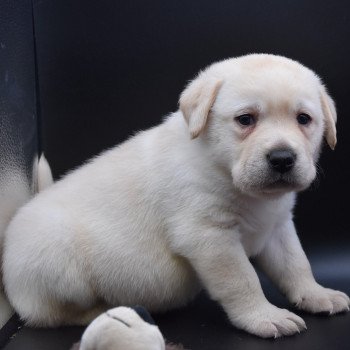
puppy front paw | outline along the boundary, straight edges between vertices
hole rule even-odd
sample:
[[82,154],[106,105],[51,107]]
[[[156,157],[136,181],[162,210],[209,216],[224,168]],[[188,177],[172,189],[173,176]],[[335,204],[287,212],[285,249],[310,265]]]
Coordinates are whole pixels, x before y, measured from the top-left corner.
[[247,313],[234,318],[232,321],[237,327],[257,336],[264,338],[275,338],[283,336],[289,336],[298,333],[307,329],[306,325],[303,319],[295,314],[285,309],[281,309],[269,303],[267,303]]
[[350,303],[350,299],[345,293],[327,288],[325,288],[320,285],[316,283],[291,296],[290,300],[297,308],[313,313],[327,313],[330,315],[338,313],[343,312],[349,311]]

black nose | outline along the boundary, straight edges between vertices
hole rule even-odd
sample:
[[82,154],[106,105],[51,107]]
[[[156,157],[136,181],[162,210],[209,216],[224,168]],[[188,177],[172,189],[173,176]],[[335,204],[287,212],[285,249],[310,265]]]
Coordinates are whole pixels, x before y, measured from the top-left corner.
[[296,159],[296,155],[291,150],[287,149],[276,149],[267,154],[267,158],[270,165],[273,170],[280,173],[284,173],[290,171],[293,167]]

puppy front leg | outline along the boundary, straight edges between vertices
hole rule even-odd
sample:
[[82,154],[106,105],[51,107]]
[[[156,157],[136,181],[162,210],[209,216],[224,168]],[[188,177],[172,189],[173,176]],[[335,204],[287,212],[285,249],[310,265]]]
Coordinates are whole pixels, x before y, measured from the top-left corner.
[[179,242],[172,248],[178,253],[187,258],[197,273],[202,283],[213,299],[219,301],[235,326],[251,333],[265,338],[270,337],[276,337],[298,333],[305,328],[305,323],[300,317],[284,309],[280,309],[268,302],[264,295],[257,275],[246,254],[240,241],[238,232],[227,230],[211,229],[205,228],[201,230],[197,228],[196,232],[181,233],[181,237],[177,237]]
[[273,236],[267,243],[264,249],[257,258],[257,261],[265,272],[281,290],[287,296],[288,300],[299,308],[313,313],[324,312],[333,314],[349,310],[349,297],[344,293],[323,287],[316,282],[313,276],[310,265],[297,236],[294,224],[291,219],[277,229]]

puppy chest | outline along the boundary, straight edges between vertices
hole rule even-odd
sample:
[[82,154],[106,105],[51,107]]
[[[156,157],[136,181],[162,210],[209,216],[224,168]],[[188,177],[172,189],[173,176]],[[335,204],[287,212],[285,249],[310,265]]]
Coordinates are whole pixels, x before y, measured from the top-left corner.
[[216,227],[216,229],[227,231],[228,230],[232,231],[232,235],[239,235],[242,244],[248,256],[253,256],[259,253],[263,248],[266,242],[276,229],[280,220],[284,216],[280,212],[266,206],[246,203],[242,204],[243,203],[231,203],[231,207],[225,206],[211,207],[202,219],[203,220],[202,224],[207,224],[211,227]]
[[267,241],[275,231],[282,214],[268,208],[251,206],[251,207],[238,210],[236,218],[237,222],[237,226],[242,244],[246,252],[249,257],[259,254],[264,247]]
[[257,255],[263,249],[266,242],[273,233],[273,225],[253,225],[250,223],[242,223],[237,227],[239,227],[239,231],[242,244],[246,252],[247,256],[251,257]]

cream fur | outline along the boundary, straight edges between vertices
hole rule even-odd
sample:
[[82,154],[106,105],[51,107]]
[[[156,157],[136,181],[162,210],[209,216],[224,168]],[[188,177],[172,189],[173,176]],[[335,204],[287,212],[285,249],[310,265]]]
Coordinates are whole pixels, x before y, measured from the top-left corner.
[[80,346],[75,347],[79,350],[153,350],[165,350],[165,342],[163,337],[157,326],[144,322],[134,310],[126,307],[117,307],[102,314],[98,317],[88,326],[83,335]]
[[[3,266],[5,287],[9,299],[18,313],[29,325],[54,326],[65,324],[84,324],[109,306],[141,304],[153,311],[160,311],[184,305],[204,287],[212,298],[220,302],[235,326],[262,337],[275,337],[293,334],[305,329],[305,323],[299,316],[270,304],[265,297],[249,257],[256,257],[263,268],[293,303],[306,311],[335,313],[349,309],[349,298],[343,293],[323,288],[314,281],[310,266],[297,237],[292,219],[295,193],[308,187],[316,175],[315,164],[318,158],[324,132],[331,147],[336,143],[335,126],[336,116],[334,104],[319,79],[313,72],[296,62],[279,56],[257,54],[222,61],[207,68],[185,89],[180,100],[180,111],[173,113],[157,127],[140,133],[69,174],[37,196],[17,213],[6,231]],[[275,147],[291,147],[297,156],[295,168],[285,179],[290,186],[273,185],[278,179],[270,172],[265,154]],[[258,121],[253,128],[243,128],[233,118],[246,113],[254,114]],[[306,127],[298,124],[296,119],[297,113],[309,113],[313,122]]]

